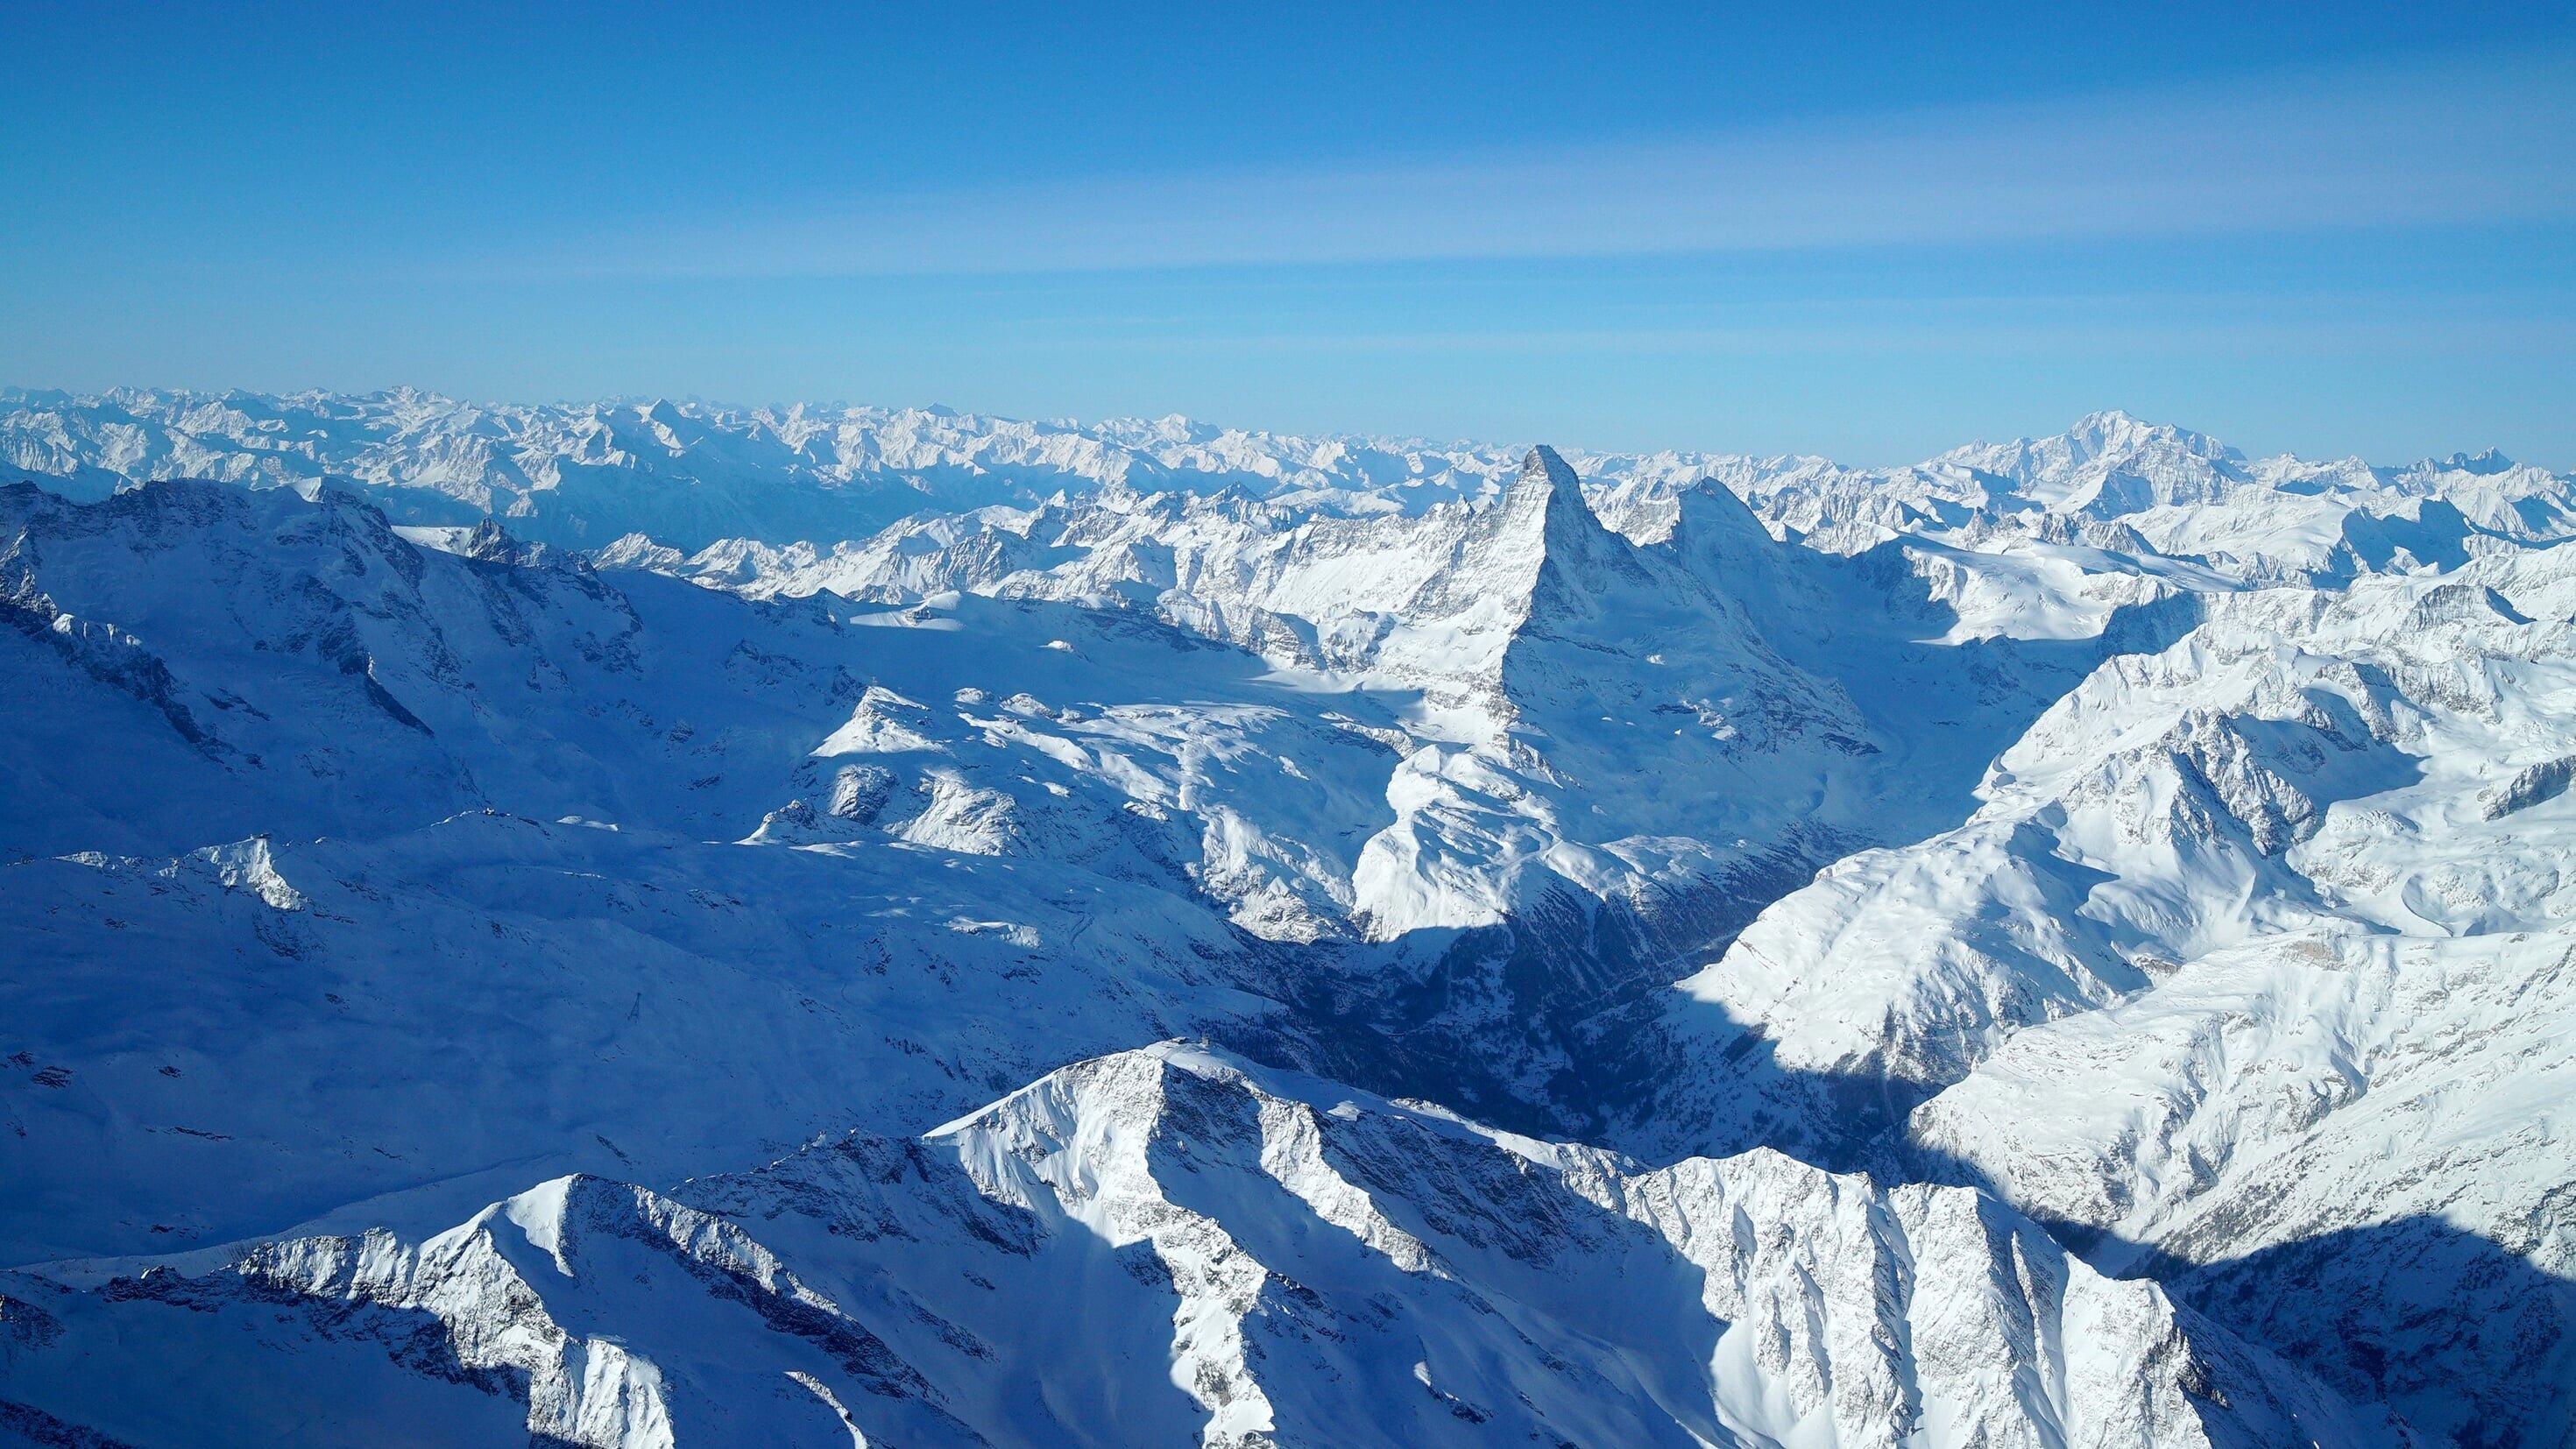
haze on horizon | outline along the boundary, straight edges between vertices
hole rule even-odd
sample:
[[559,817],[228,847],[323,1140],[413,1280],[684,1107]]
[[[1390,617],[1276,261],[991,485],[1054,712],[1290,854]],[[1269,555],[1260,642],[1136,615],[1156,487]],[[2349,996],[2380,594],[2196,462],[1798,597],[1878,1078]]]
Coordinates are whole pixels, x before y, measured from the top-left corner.
[[2107,406],[2212,432],[2247,450],[2396,460],[2489,446],[2557,469],[2576,465],[2576,18],[2559,6],[2382,4],[2071,14],[2031,5],[1925,18],[1897,8],[1567,18],[1532,7],[1321,8],[1287,21],[1148,6],[1074,17],[1010,7],[774,10],[737,22],[674,6],[556,11],[165,7],[90,14],[22,7],[1,176],[16,203],[0,233],[0,382],[35,387],[419,388],[512,401],[633,394],[923,404],[1033,417],[1183,414],[1241,426],[1911,461],[1970,439],[2043,434]]

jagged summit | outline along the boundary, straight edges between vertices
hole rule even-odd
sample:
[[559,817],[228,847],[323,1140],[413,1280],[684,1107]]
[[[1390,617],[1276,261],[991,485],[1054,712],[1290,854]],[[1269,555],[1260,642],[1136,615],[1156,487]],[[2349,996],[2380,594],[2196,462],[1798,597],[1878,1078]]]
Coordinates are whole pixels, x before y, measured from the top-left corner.
[[[1032,1445],[1111,1436],[1123,1442],[1419,1444],[1576,1436],[1593,1443],[1744,1443],[1825,1436],[1841,1444],[1963,1446],[2077,1430],[2103,1443],[2379,1442],[2375,1427],[2141,1285],[2104,1279],[2021,1220],[1961,1189],[1883,1188],[1765,1152],[1646,1171],[1596,1151],[1529,1140],[1267,1071],[1219,1053],[1167,1045],[1082,1061],[917,1140],[844,1133],[752,1170],[693,1178],[661,1192],[586,1173],[539,1182],[432,1234],[301,1235],[137,1277],[110,1270],[106,1292],[21,1310],[32,1336],[91,1342],[90,1373],[136,1372],[165,1344],[215,1324],[204,1377],[306,1423],[335,1424],[334,1399],[412,1391],[414,1421],[491,1428],[505,1406],[547,1440],[598,1445],[759,1444],[839,1429],[855,1442]],[[45,1425],[64,1409],[132,1435],[155,1425],[150,1400],[96,1405],[60,1381],[26,1386]],[[333,1379],[268,1382],[257,1343],[366,1348]],[[448,1350],[449,1386],[405,1379],[423,1339]],[[477,1384],[523,1384],[524,1406],[491,1404]],[[220,1423],[239,1409],[220,1397],[193,1408]],[[223,1330],[258,1320],[259,1340]]]
[[1553,448],[1543,444],[1533,445],[1524,457],[1521,468],[1521,477],[1525,479],[1543,479],[1551,485],[1571,490],[1579,490],[1579,482],[1573,471]]
[[2519,466],[2514,460],[2507,457],[2497,448],[2491,446],[2474,453],[2455,453],[2436,464],[2443,469],[2483,476],[2508,472]]
[[2215,439],[2169,425],[2145,423],[2121,411],[2088,414],[2064,434],[1994,445],[1975,444],[1943,454],[1935,462],[1967,468],[2008,481],[2030,500],[2050,509],[2083,509],[2110,516],[2144,504],[2206,499],[2247,476],[2243,455]]
[[498,519],[487,517],[475,525],[460,541],[455,551],[466,557],[485,561],[516,564],[527,560],[526,547],[511,536]]
[[1585,498],[1583,487],[1573,468],[1553,449],[1539,444],[1527,451],[1518,474],[1498,503],[1499,526],[1512,530],[1534,520],[1538,528],[1538,545],[1547,559],[1581,558],[1601,567],[1620,568],[1625,550],[1623,542],[1604,528]]

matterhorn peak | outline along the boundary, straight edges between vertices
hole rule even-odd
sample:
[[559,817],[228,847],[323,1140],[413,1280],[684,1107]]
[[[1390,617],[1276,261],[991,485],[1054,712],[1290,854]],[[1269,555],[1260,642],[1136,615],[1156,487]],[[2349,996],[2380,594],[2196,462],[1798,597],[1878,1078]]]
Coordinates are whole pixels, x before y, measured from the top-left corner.
[[[1524,458],[1521,471],[1510,492],[1520,496],[1522,508],[1536,501],[1544,510],[1544,530],[1550,549],[1577,543],[1605,531],[1585,500],[1577,474],[1552,447],[1542,444],[1533,446]],[[1543,500],[1536,496],[1545,489]]]
[[1524,539],[1535,526],[1535,563],[1573,569],[1575,578],[1590,577],[1603,568],[1633,569],[1626,542],[1611,531],[1592,510],[1576,473],[1552,447],[1535,444],[1526,454],[1519,475],[1504,493],[1496,516],[1505,535]]
[[1533,446],[1525,456],[1520,476],[1523,481],[1543,480],[1553,485],[1579,491],[1579,481],[1571,468],[1553,448],[1543,443]]

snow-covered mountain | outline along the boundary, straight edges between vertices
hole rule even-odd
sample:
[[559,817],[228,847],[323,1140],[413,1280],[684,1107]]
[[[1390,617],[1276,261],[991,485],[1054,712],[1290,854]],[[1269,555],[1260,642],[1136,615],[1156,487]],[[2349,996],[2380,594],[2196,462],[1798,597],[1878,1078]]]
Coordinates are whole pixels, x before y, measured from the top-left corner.
[[[2403,1441],[2383,1416],[2356,1415],[2143,1282],[2104,1278],[2012,1212],[1965,1188],[1883,1187],[1764,1151],[1648,1171],[1599,1150],[1534,1142],[1189,1048],[1161,1046],[1080,1063],[916,1139],[843,1133],[751,1170],[653,1189],[579,1174],[539,1183],[434,1234],[325,1232],[154,1265],[97,1264],[12,1286],[20,1338],[62,1374],[28,1385],[22,1423],[93,1423],[136,1442],[273,1443],[300,1430],[363,1437],[392,1410],[426,1442],[486,1443],[509,1437],[514,1413],[541,1442],[598,1443],[1423,1443],[1473,1442],[2201,1445]],[[117,1386],[149,1377],[169,1391],[136,1397]]]
[[2243,457],[2207,437],[2102,413],[2064,433],[1868,472],[1810,459],[1610,455],[869,410],[465,406],[429,396],[0,393],[0,521],[1,934],[0,1443],[348,1442],[394,1421],[428,1443],[1667,1442],[1772,1446],[2576,1443],[2575,966],[2576,480],[2480,454],[2398,468]]

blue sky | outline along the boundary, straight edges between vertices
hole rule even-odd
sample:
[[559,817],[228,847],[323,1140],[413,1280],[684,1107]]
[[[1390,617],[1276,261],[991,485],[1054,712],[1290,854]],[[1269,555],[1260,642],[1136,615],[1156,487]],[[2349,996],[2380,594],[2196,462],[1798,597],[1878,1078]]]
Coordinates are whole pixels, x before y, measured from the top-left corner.
[[2576,19],[2565,4],[1904,8],[1442,6],[935,7],[611,8],[44,6],[0,0],[13,58],[0,135],[0,380],[31,386],[429,387],[471,397],[530,399],[633,394],[945,404],[1026,416],[1184,413],[1241,425],[1909,460],[1967,439],[2044,432],[2104,405],[2204,428],[2250,449],[2397,459],[2488,445],[2560,468],[2576,466]]

